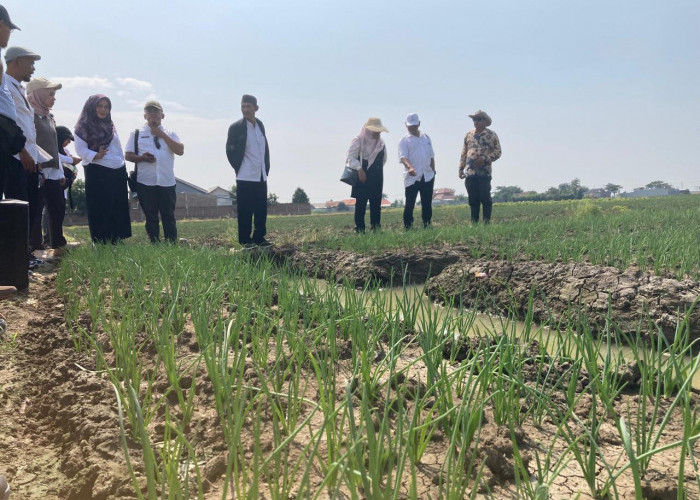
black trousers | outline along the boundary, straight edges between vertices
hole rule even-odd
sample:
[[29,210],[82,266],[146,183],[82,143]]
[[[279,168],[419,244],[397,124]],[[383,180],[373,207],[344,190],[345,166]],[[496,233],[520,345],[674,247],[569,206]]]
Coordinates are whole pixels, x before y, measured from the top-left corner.
[[88,214],[88,222],[92,241],[96,243],[116,243],[120,240],[132,236],[131,229],[127,185],[127,172],[124,166],[117,169],[110,168],[94,163],[85,166],[85,191]]
[[[267,181],[258,182],[250,181],[237,181],[236,187],[237,201],[238,240],[241,245],[253,243],[259,244],[263,241],[266,234],[267,202]],[[253,228],[253,219],[254,221],[254,230],[251,238],[251,231]]]
[[[49,236],[48,241],[50,248],[60,248],[66,245],[67,242],[63,233],[63,224],[65,216],[65,204],[64,189],[59,180],[45,180],[41,190],[42,197],[48,212],[48,223],[49,229],[48,234]],[[39,217],[39,226],[41,226],[41,217]]]
[[44,205],[44,198],[39,183],[39,173],[27,173],[27,188],[29,207],[29,245],[30,251],[42,248],[41,218]]
[[411,229],[414,220],[413,213],[418,193],[420,193],[423,226],[426,227],[431,224],[432,214],[432,207],[433,189],[435,178],[434,176],[429,182],[422,179],[405,188],[405,204],[403,216],[405,229]]
[[0,166],[0,199],[4,193],[6,199],[15,199],[23,201],[29,201],[28,188],[27,184],[29,175],[23,168],[21,162],[13,157],[9,156],[2,159],[2,163]]
[[150,186],[138,183],[138,200],[146,219],[145,226],[146,232],[152,243],[160,242],[160,233],[159,214],[163,227],[163,231],[165,239],[173,243],[177,241],[177,232],[175,215],[176,197],[175,186]]
[[479,221],[480,206],[483,206],[483,220],[487,225],[490,221],[492,210],[491,185],[491,176],[468,176],[465,181],[471,213],[471,220],[475,223]]

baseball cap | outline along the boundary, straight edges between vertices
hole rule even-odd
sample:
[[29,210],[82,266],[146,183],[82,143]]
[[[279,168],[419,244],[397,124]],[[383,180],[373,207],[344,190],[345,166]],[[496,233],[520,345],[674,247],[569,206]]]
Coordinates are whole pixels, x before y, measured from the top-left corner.
[[20,28],[14,24],[12,22],[10,19],[9,14],[5,7],[1,5],[0,6],[0,21],[3,21],[6,25],[12,29],[20,30]]
[[160,111],[164,111],[162,106],[158,101],[154,100],[149,100],[144,106],[144,110],[148,109],[149,108],[154,108]]
[[26,88],[27,93],[30,93],[36,90],[45,88],[48,89],[55,89],[57,90],[62,88],[62,83],[54,83],[47,79],[42,77],[32,79],[27,85]]

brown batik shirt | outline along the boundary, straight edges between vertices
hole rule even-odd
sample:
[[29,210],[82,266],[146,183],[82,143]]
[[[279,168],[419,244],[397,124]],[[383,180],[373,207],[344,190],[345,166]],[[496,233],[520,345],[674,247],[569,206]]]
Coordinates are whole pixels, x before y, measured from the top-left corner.
[[[466,176],[491,176],[492,172],[492,163],[501,157],[501,146],[497,134],[488,128],[478,134],[473,130],[469,131],[464,139],[464,143],[461,155],[459,169],[462,170],[466,167]],[[482,157],[486,163],[480,167],[473,166],[474,160]]]

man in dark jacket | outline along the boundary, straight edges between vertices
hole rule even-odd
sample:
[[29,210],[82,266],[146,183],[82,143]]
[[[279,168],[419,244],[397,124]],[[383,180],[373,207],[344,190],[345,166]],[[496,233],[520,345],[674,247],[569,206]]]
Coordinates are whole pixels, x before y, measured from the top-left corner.
[[[226,151],[229,162],[236,172],[236,182],[238,237],[239,243],[244,246],[269,246],[270,244],[264,237],[266,233],[267,201],[267,177],[270,169],[269,148],[263,123],[254,116],[258,109],[257,100],[253,95],[242,95],[241,108],[243,118],[235,122],[229,127]],[[251,232],[254,217],[254,230],[251,238]]]

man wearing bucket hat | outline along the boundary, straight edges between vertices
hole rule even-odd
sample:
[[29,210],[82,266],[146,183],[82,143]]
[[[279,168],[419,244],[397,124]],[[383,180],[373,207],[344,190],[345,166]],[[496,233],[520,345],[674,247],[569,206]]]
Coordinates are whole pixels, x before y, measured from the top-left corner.
[[432,214],[432,202],[435,173],[435,166],[434,153],[429,135],[419,132],[420,121],[417,113],[412,113],[407,116],[405,124],[409,133],[400,140],[398,148],[399,152],[399,160],[405,167],[404,177],[405,197],[406,201],[403,215],[404,225],[407,230],[411,229],[413,221],[413,212],[418,193],[420,192],[422,213],[422,221],[425,228],[430,226]]
[[492,210],[491,188],[492,170],[492,163],[501,157],[501,147],[497,134],[486,127],[491,126],[492,120],[486,112],[480,110],[471,115],[475,128],[467,133],[465,138],[459,165],[459,178],[466,178],[465,182],[471,213],[471,219],[473,223],[478,223],[479,219],[480,206],[483,205],[483,220],[486,225],[490,222]]

